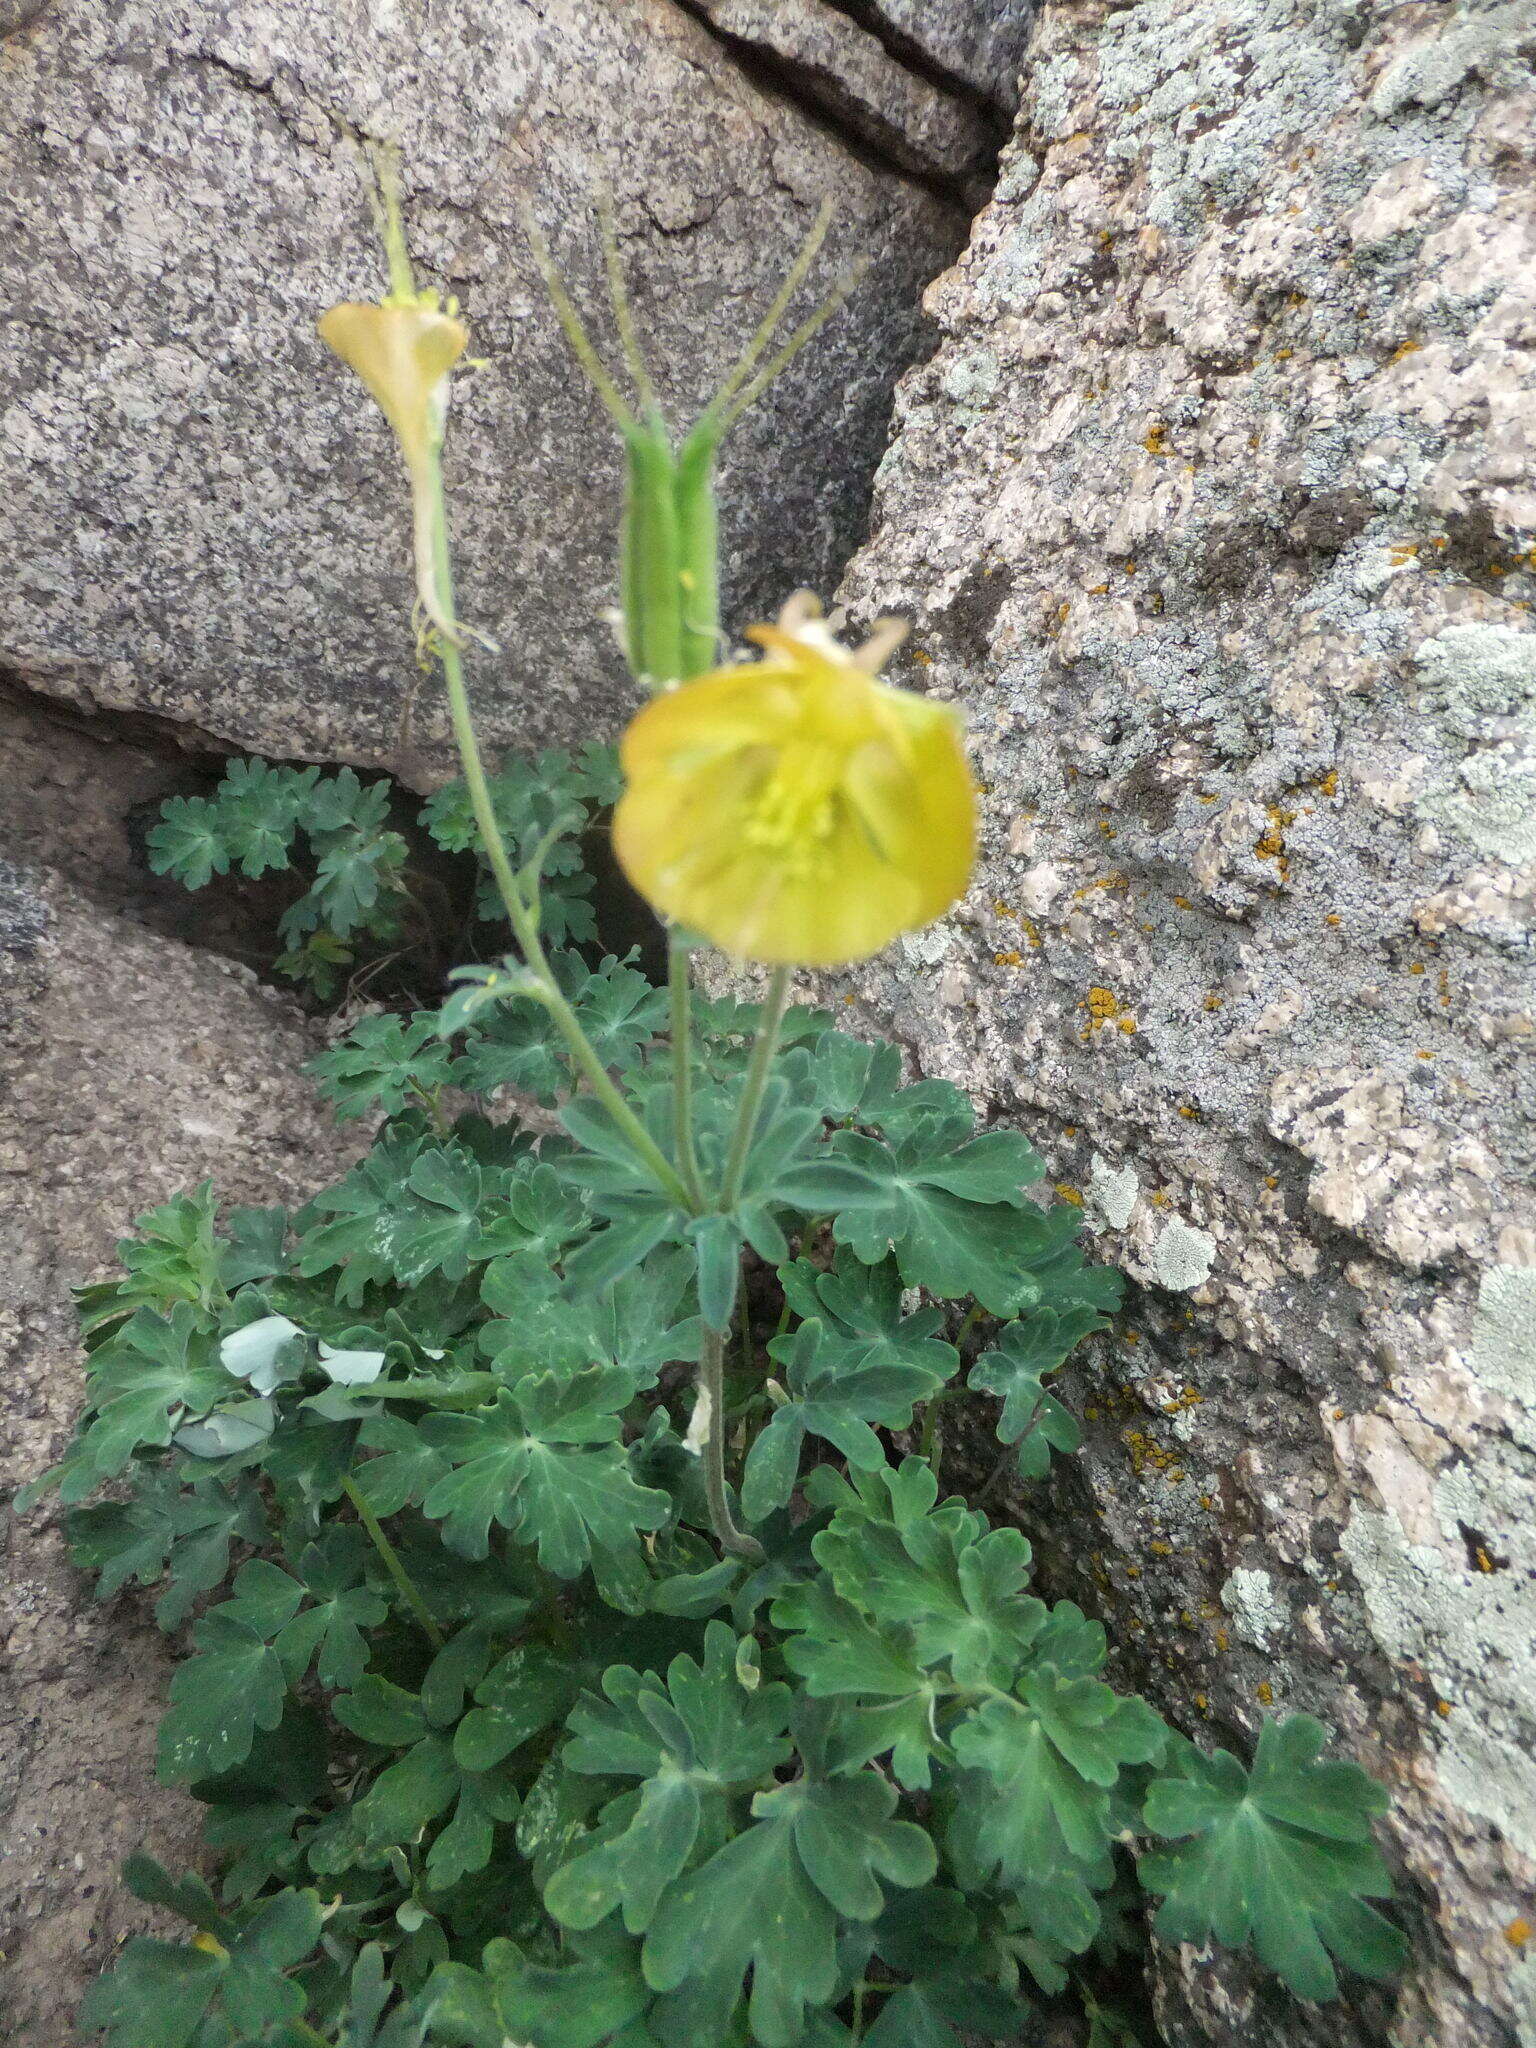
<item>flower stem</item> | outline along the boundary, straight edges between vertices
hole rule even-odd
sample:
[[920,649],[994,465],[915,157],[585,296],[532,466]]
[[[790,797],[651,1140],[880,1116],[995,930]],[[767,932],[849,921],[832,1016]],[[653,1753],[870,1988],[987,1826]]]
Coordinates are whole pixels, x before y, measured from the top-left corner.
[[774,967],[743,1089],[719,1206],[724,1214],[734,1209],[739,1198],[764,1093],[781,1032],[788,998],[790,971],[785,965]]
[[723,1552],[759,1564],[766,1554],[756,1540],[736,1527],[726,1493],[724,1452],[725,1442],[724,1335],[704,1325],[701,1330],[699,1377],[700,1398],[708,1403],[708,1433],[701,1446],[707,1499],[712,1529]]
[[[496,815],[469,704],[461,654],[455,640],[446,632],[438,640],[453,729],[479,834],[509,920],[526,963],[540,981],[543,1001],[565,1040],[576,1066],[613,1118],[662,1191],[691,1214],[699,1212],[684,1183],[612,1081],[554,977],[540,939],[535,918],[514,869]],[[455,621],[441,465],[433,463],[435,565],[437,589],[451,622]]]
[[671,1040],[673,1067],[674,1153],[681,1176],[697,1209],[702,1212],[705,1205],[694,1147],[692,1120],[692,1053],[690,963],[689,949],[669,934],[668,959]]
[[343,1479],[343,1489],[402,1596],[435,1649],[441,1651],[445,1640],[422,1595],[407,1571],[396,1550],[352,1478],[348,1476]]

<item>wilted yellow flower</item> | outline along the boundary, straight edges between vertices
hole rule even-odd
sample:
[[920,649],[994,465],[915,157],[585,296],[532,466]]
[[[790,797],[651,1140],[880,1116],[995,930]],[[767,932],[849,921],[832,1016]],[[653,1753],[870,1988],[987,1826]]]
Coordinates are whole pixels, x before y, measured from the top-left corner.
[[359,375],[389,420],[413,473],[441,444],[446,413],[449,372],[468,346],[468,332],[462,321],[439,309],[436,293],[425,293],[404,301],[391,297],[380,303],[342,303],[331,308],[317,323],[322,340]]
[[319,336],[361,378],[389,421],[404,455],[411,481],[417,589],[425,612],[451,641],[458,636],[439,558],[438,538],[442,521],[438,459],[444,438],[451,371],[468,346],[468,333],[452,299],[444,309],[437,291],[416,289],[403,228],[396,161],[392,150],[375,146],[365,152],[374,210],[389,262],[391,289],[381,302],[345,302],[332,307],[318,321]]
[[765,962],[828,966],[870,956],[896,936],[941,916],[966,888],[974,854],[976,808],[957,715],[948,707],[877,681],[874,672],[904,630],[887,626],[857,652],[843,650],[820,623],[814,601],[801,596],[786,607],[778,626],[751,629],[765,658],[711,672],[651,701],[632,721],[620,746],[626,786],[613,822],[616,853],[631,882],[661,912],[736,956]]

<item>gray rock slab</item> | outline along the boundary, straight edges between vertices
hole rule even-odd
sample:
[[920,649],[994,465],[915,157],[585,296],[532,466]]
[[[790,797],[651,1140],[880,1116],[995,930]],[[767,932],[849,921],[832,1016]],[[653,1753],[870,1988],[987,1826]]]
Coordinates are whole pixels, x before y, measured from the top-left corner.
[[[464,611],[503,651],[475,660],[473,686],[492,743],[566,743],[617,728],[632,698],[609,628],[620,473],[612,434],[561,341],[527,253],[517,210],[530,201],[602,328],[593,193],[611,185],[637,306],[668,404],[686,420],[724,373],[828,193],[840,207],[821,278],[863,253],[872,276],[740,431],[726,469],[723,543],[738,622],[771,612],[797,584],[828,587],[860,535],[895,378],[924,344],[918,293],[964,240],[964,216],[900,174],[870,168],[800,107],[749,82],[717,38],[669,0],[470,0],[449,10],[407,0],[248,0],[167,10],[152,0],[58,0],[5,40],[0,92],[0,439],[6,478],[0,544],[18,567],[0,596],[0,661],[33,687],[79,703],[146,711],[260,751],[390,766],[429,781],[445,762],[446,717],[435,684],[418,685],[411,635],[408,515],[385,423],[314,335],[314,317],[336,298],[376,295],[382,275],[346,131],[395,138],[403,150],[412,244],[423,275],[460,295],[483,366],[461,382],[448,460]],[[415,722],[402,749],[402,713],[414,692]]]

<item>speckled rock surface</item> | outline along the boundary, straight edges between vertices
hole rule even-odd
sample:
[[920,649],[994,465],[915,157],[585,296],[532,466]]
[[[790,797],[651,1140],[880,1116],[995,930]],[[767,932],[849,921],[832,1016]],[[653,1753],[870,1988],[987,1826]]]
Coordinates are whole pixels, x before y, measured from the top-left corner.
[[1163,1957],[1158,1999],[1174,2048],[1515,2048],[1536,2038],[1536,1552],[1536,92],[1536,6],[1152,0],[1124,9],[1083,0],[1042,10],[1017,140],[967,256],[929,295],[947,337],[933,364],[908,378],[878,488],[875,537],[844,586],[854,616],[913,615],[907,678],[966,706],[987,791],[984,868],[959,916],[840,984],[915,1052],[1034,1135],[1060,1184],[1139,1283],[1119,1339],[1070,1373],[1089,1439],[1046,1498],[1015,1502],[1056,1586],[1096,1605],[1128,1648],[1122,1667],[1196,1734],[1250,1747],[1264,1708],[1317,1710],[1396,1795],[1388,1836],[1415,1958],[1404,1984],[1313,2012],[1258,1984],[1242,1962]]
[[789,69],[799,87],[838,124],[840,131],[876,146],[905,168],[946,179],[969,179],[995,154],[997,138],[974,100],[915,72],[829,0],[683,0],[721,35]]
[[998,103],[1015,105],[1033,11],[1033,0],[837,0],[847,12],[867,20],[900,47],[910,48],[938,69]]
[[[209,1174],[232,1203],[298,1202],[352,1162],[358,1141],[338,1136],[298,1069],[316,1046],[311,1026],[229,964],[152,935],[97,908],[61,881],[0,869],[0,1500],[56,1460],[71,1431],[83,1384],[70,1288],[101,1273],[135,1214]],[[0,1506],[0,2030],[9,2048],[68,2048],[75,2002],[120,1939],[148,1917],[117,1885],[120,1860],[141,1846],[182,1868],[195,1859],[199,1808],[155,1785],[152,1758],[172,1662],[145,1609],[127,1595],[99,1608],[69,1564],[53,1513],[45,1507],[22,1519]]]
[[[964,242],[965,215],[921,186],[852,154],[820,120],[750,81],[718,39],[671,0],[539,0],[230,0],[216,8],[145,0],[55,0],[5,41],[0,68],[0,441],[7,476],[0,544],[21,566],[0,595],[0,659],[36,688],[78,701],[150,711],[259,750],[390,765],[413,683],[407,510],[386,425],[314,336],[314,316],[335,298],[376,294],[382,278],[346,128],[395,137],[403,148],[413,244],[424,273],[464,299],[484,368],[464,379],[449,460],[466,614],[505,650],[474,662],[489,737],[527,745],[586,736],[619,720],[629,694],[608,624],[619,477],[614,436],[569,361],[527,254],[517,208],[531,201],[586,303],[599,297],[593,193],[610,182],[642,326],[653,338],[668,400],[685,417],[720,380],[828,193],[840,203],[822,279],[859,252],[876,259],[872,276],[735,438],[725,489],[725,549],[744,616],[759,616],[799,582],[828,587],[859,535],[895,378],[923,343],[918,292]],[[415,737],[435,759],[447,715],[424,688]]]

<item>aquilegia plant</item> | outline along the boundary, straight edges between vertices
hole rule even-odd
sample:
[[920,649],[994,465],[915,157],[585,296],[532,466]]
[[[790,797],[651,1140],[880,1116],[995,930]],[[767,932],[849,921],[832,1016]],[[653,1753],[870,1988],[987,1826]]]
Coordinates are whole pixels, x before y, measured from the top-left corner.
[[[711,469],[722,435],[838,295],[780,348],[773,335],[815,252],[814,239],[722,393],[674,444],[639,356],[610,231],[610,283],[634,404],[606,371],[534,232],[558,313],[622,435],[628,459],[621,608],[629,664],[652,695],[623,738],[613,842],[626,873],[668,921],[669,984],[577,948],[574,836],[616,792],[601,756],[486,771],[470,714],[444,513],[442,457],[452,371],[468,340],[456,310],[414,285],[387,163],[380,168],[392,287],[380,304],[334,307],[320,331],[384,408],[413,492],[420,636],[446,687],[464,778],[427,807],[446,843],[477,849],[516,943],[507,959],[464,969],[442,1009],[369,1021],[316,1065],[343,1114],[383,1113],[371,1152],[301,1211],[219,1209],[207,1184],[142,1218],[115,1280],[82,1291],[90,1397],[58,1472],[75,1554],[111,1592],[158,1582],[160,1624],[193,1631],[161,1732],[160,1774],[204,1800],[218,1889],[135,1858],[132,1889],[192,1923],[188,1941],[132,1940],[85,2011],[114,2047],[787,2048],[1031,2040],[1040,2002],[1077,1996],[1100,2045],[1133,2038],[1105,2000],[1141,1881],[1167,1940],[1247,1944],[1304,1999],[1334,1997],[1337,1966],[1379,1977],[1400,1965],[1402,1938],[1367,1902],[1389,1888],[1370,1830],[1384,1797],[1304,1716],[1265,1727],[1252,1767],[1200,1751],[1101,1680],[1105,1634],[1077,1608],[1029,1593],[1030,1546],[940,1486],[941,1406],[968,1386],[1027,1480],[1078,1439],[1047,1378],[1117,1302],[1118,1277],[1076,1250],[1077,1211],[1031,1200],[1042,1166],[1021,1135],[977,1128],[968,1098],[786,999],[791,968],[856,960],[947,910],[968,882],[974,798],[954,715],[876,679],[892,628],[847,651],[802,597],[756,634],[762,658],[721,663]],[[190,882],[311,833],[335,877],[384,831],[381,786],[247,764],[203,813],[169,810],[160,852]],[[760,1003],[699,999],[689,949],[707,941],[770,970]]]

